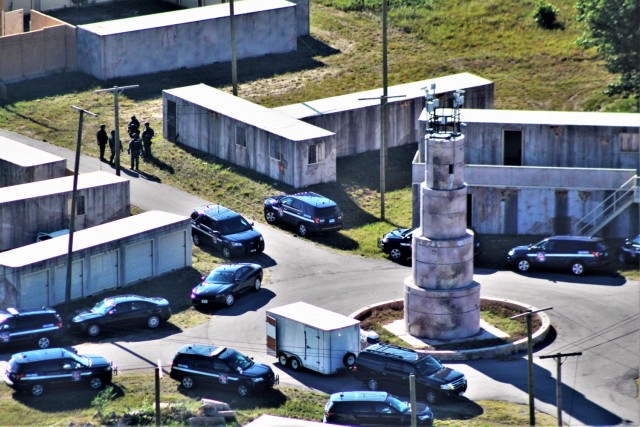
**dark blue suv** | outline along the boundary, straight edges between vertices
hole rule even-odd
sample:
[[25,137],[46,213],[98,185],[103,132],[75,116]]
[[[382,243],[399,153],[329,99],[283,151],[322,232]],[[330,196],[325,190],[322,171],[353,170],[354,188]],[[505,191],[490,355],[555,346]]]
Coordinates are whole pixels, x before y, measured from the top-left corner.
[[289,224],[297,228],[299,236],[305,236],[311,232],[317,233],[321,232],[336,231],[342,228],[343,215],[337,204],[332,200],[313,192],[304,192],[296,194],[272,196],[266,199],[264,203],[264,215],[267,222],[273,224],[277,222],[281,222]]
[[192,241],[197,247],[206,242],[221,251],[223,257],[227,259],[238,256],[248,255],[254,253],[263,253],[265,246],[263,235],[253,228],[253,224],[237,212],[218,204],[210,204],[194,209],[190,217],[192,225]]

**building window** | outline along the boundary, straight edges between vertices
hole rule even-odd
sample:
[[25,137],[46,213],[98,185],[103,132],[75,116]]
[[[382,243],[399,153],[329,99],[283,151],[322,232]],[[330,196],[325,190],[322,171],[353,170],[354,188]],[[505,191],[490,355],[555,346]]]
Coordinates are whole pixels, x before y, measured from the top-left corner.
[[[87,214],[86,213],[85,208],[85,196],[76,196],[76,216],[83,215]],[[69,197],[68,201],[68,212],[71,212],[72,202],[72,197]]]
[[640,135],[637,133],[619,133],[620,141],[620,152],[636,152],[640,151]]
[[308,147],[308,164],[313,164],[322,162],[325,158],[325,145],[322,141],[321,143],[311,144]]
[[279,160],[283,160],[282,149],[282,142],[278,140],[271,140],[269,144],[269,153],[270,157]]
[[247,146],[246,141],[246,137],[245,128],[241,126],[237,126],[236,128],[235,143],[238,145],[245,147]]
[[503,135],[503,164],[506,166],[522,166],[522,130],[504,130]]

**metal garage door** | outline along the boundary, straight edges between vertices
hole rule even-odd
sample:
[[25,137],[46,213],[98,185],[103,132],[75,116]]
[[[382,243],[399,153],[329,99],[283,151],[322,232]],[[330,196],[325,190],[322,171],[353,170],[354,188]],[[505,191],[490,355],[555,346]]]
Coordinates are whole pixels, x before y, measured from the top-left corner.
[[186,235],[185,230],[159,237],[159,273],[163,273],[186,266]]
[[126,247],[125,276],[125,283],[127,284],[152,276],[153,272],[153,253],[152,240],[140,243],[130,245]]
[[[54,290],[51,304],[54,305],[65,302],[66,292],[66,282],[67,266],[66,265],[56,266],[54,274]],[[71,282],[71,300],[81,298],[83,294],[83,287],[84,283],[83,276],[83,272],[84,260],[77,260],[72,263]]]
[[45,306],[49,305],[49,270],[44,270],[36,273],[25,274],[21,276],[20,299],[20,307],[25,308],[32,308]]
[[92,295],[104,290],[117,287],[118,285],[118,272],[119,268],[118,261],[118,250],[108,252],[90,257],[90,279],[87,287],[88,291],[88,295]]

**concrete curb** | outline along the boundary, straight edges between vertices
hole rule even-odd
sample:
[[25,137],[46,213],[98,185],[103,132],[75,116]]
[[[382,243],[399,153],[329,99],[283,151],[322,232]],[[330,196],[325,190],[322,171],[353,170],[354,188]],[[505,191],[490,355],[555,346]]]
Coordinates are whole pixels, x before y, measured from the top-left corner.
[[[527,337],[517,341],[497,346],[455,351],[417,350],[434,356],[441,360],[450,361],[459,361],[500,357],[526,351],[528,346]],[[377,304],[366,306],[350,314],[349,317],[359,319],[373,310],[381,308],[394,308],[399,309],[404,307],[404,299],[397,299],[395,300],[385,301]],[[532,338],[532,342],[533,346],[542,341],[546,338],[550,330],[551,324],[548,315],[544,312],[540,312],[533,314],[540,320],[541,325],[537,330],[533,331]],[[500,304],[507,307],[525,312],[529,310],[534,311],[538,308],[519,302],[505,299],[487,298],[481,298],[481,302]]]

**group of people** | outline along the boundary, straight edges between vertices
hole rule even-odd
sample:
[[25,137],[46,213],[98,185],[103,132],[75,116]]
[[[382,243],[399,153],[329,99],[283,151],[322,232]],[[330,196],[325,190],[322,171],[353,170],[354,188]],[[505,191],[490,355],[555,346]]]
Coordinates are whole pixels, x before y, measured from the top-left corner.
[[[152,159],[151,151],[152,139],[154,136],[154,131],[150,126],[149,122],[145,122],[141,133],[140,130],[140,123],[136,116],[132,116],[128,124],[127,128],[130,139],[127,152],[131,157],[131,169],[139,170],[139,159],[141,156],[145,159]],[[113,166],[116,153],[116,143],[115,130],[111,130],[110,137],[106,131],[106,125],[102,124],[96,135],[96,139],[100,152],[100,160],[106,162],[105,153],[108,144],[111,152],[109,163]],[[119,141],[120,151],[124,151],[122,141]]]

